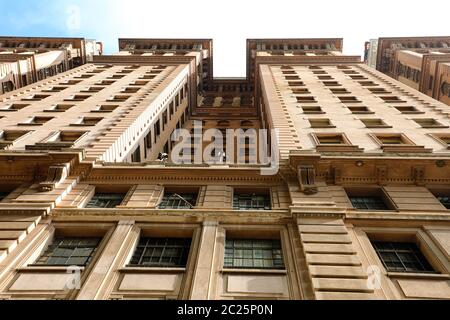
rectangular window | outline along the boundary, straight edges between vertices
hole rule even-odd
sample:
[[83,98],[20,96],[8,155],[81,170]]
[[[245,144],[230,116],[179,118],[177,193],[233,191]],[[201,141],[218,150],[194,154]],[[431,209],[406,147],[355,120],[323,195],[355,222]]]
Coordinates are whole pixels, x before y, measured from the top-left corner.
[[375,135],[376,138],[380,141],[382,145],[394,145],[413,144],[405,138],[402,134],[386,134],[384,135]]
[[395,106],[395,108],[399,111],[404,114],[420,114],[425,113],[419,110],[415,107],[411,106]]
[[29,104],[20,104],[12,103],[14,104],[9,104],[0,107],[0,111],[17,111],[29,106],[31,105]]
[[269,192],[261,194],[250,193],[238,192],[235,191],[233,198],[233,210],[271,210],[271,201]]
[[7,192],[0,191],[0,202],[7,197],[7,196],[11,193]]
[[117,193],[96,193],[89,202],[86,206],[86,208],[114,208],[122,203],[126,195],[127,194]]
[[64,112],[75,106],[76,105],[70,104],[57,104],[55,105],[54,105],[49,109],[44,110],[44,112]]
[[73,238],[59,237],[54,240],[36,262],[35,265],[58,266],[86,266],[91,260],[102,238]]
[[302,106],[303,113],[306,114],[323,114],[325,113],[320,106]]
[[71,124],[71,126],[94,126],[98,124],[99,122],[103,120],[103,118],[95,117],[83,117],[76,123]]
[[158,207],[160,209],[191,209],[196,206],[198,195],[197,193],[179,193],[168,191],[164,193],[163,198],[160,203]]
[[131,161],[135,163],[140,163],[141,161],[141,157],[140,146],[138,146],[136,150],[135,150],[131,156]]
[[280,240],[238,239],[226,239],[224,263],[224,268],[255,269],[284,269],[282,249]]
[[354,114],[372,114],[375,113],[371,111],[368,107],[364,106],[348,106],[348,109]]
[[112,112],[118,108],[120,106],[116,105],[97,105],[95,109],[90,112],[97,113],[107,113]]
[[55,118],[51,117],[47,117],[38,116],[30,118],[25,122],[17,124],[20,125],[38,125],[36,126],[42,125],[51,120]]
[[355,208],[359,210],[389,210],[388,206],[385,203],[382,198],[383,197],[375,196],[350,196],[349,198],[354,208]]
[[175,238],[153,238],[141,237],[131,260],[129,266],[150,267],[159,267],[163,268],[168,267],[179,267],[183,268],[186,267],[191,244],[191,239]]
[[387,103],[405,103],[406,101],[400,99],[399,97],[395,96],[381,96],[379,97]]
[[367,128],[392,128],[392,127],[388,125],[381,119],[360,119],[364,124]]
[[359,99],[353,96],[340,96],[338,97],[342,103],[361,103],[361,101],[357,100]]
[[423,119],[412,119],[423,128],[448,128],[448,126],[446,126],[434,119],[430,118],[427,118]]
[[415,243],[391,242],[371,242],[380,259],[388,272],[408,272],[415,273],[413,272],[422,273],[435,273],[435,271],[428,262]]
[[309,119],[310,124],[312,128],[335,128],[335,127],[331,122],[329,119]]
[[437,196],[437,199],[448,209],[450,209],[450,196]]
[[343,134],[316,134],[317,139],[320,145],[347,145],[351,144],[347,140]]

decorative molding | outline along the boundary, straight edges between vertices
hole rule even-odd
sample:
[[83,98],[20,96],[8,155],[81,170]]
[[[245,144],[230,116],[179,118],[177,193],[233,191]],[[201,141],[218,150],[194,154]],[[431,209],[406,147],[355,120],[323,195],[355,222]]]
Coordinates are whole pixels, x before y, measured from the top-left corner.
[[50,166],[48,169],[47,177],[45,181],[40,183],[39,186],[39,190],[42,192],[46,192],[54,190],[55,187],[60,183],[67,178],[69,169],[68,170],[69,165],[67,164],[59,164],[61,165]]

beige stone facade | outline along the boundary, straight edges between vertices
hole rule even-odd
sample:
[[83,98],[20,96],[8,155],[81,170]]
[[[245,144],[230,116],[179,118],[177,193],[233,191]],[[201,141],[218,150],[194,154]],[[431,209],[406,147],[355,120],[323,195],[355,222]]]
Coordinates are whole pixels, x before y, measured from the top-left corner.
[[405,37],[383,38],[371,41],[367,49],[367,56],[366,63],[370,66],[375,67],[380,71],[409,86],[437,100],[450,105],[450,37]]
[[0,95],[23,87],[82,65],[88,62],[92,61],[94,55],[101,55],[103,50],[102,44],[94,40],[90,40],[79,38],[51,38],[29,37],[0,37]]
[[[450,107],[423,94],[363,64],[359,57],[341,55],[342,39],[250,39],[247,46],[248,76],[243,79],[213,79],[212,39],[120,39],[118,55],[94,57],[94,61],[0,96],[0,299],[289,299],[293,300],[352,299],[450,299],[450,160],[449,143]],[[174,165],[171,151],[177,145],[169,140],[175,128],[192,130],[194,121],[201,121],[205,129],[278,129],[277,150],[280,170],[271,175],[261,174],[263,165],[244,163]],[[73,251],[75,239],[86,239]],[[90,259],[78,264],[72,258],[86,258]],[[164,152],[170,156],[167,160],[158,160]],[[253,155],[247,151],[246,161]]]

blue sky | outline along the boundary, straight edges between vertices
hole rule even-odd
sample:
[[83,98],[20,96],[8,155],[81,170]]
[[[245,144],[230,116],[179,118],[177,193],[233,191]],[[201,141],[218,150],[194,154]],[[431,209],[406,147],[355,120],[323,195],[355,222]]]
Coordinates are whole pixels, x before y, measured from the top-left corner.
[[113,53],[117,51],[117,38],[122,37],[166,37],[195,38],[214,38],[215,76],[245,76],[245,38],[296,37],[344,37],[344,53],[349,54],[362,55],[365,40],[382,36],[411,36],[450,35],[449,19],[450,1],[446,0],[380,0],[372,1],[350,0],[317,0],[313,1],[297,0],[229,0],[225,1],[209,0],[125,0],[0,0],[0,35],[37,36],[72,36],[96,39],[104,43],[106,53]]

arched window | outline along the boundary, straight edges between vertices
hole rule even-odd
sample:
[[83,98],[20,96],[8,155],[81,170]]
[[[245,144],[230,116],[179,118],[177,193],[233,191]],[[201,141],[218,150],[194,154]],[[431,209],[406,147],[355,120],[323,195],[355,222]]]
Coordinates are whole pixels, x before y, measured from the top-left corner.
[[450,84],[446,82],[442,82],[444,83],[441,86],[441,90],[442,94],[447,95],[445,96],[450,96]]
[[241,127],[253,127],[253,123],[252,121],[244,120],[245,121],[241,121]]
[[226,120],[221,120],[217,122],[217,126],[222,127],[228,127],[230,126],[230,122]]

